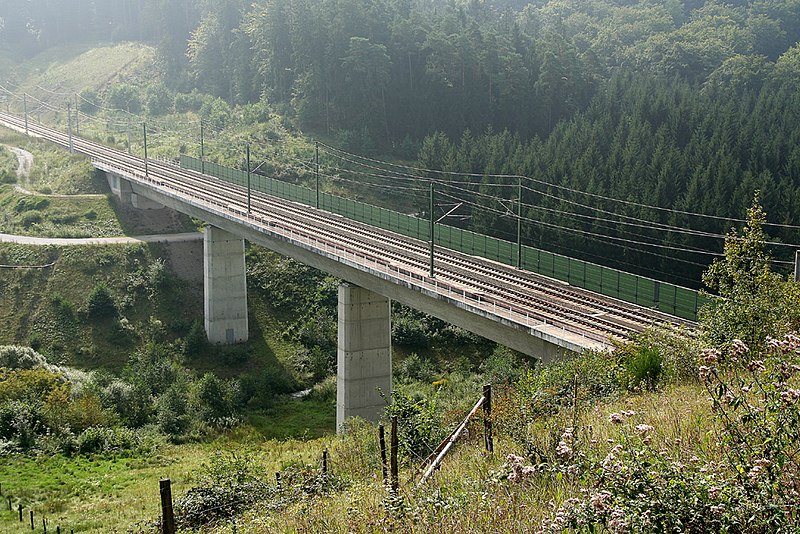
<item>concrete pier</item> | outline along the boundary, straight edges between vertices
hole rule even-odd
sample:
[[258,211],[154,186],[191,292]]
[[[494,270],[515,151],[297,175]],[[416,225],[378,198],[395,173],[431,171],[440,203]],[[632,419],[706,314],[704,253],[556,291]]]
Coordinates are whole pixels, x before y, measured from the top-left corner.
[[248,340],[248,324],[246,274],[244,254],[244,239],[224,230],[209,225],[205,228],[204,251],[204,294],[205,328],[209,341],[213,343],[232,344]]
[[363,288],[346,283],[339,286],[338,315],[337,387],[337,430],[340,430],[345,420],[351,417],[358,416],[371,421],[377,421],[391,397],[391,306],[388,298]]

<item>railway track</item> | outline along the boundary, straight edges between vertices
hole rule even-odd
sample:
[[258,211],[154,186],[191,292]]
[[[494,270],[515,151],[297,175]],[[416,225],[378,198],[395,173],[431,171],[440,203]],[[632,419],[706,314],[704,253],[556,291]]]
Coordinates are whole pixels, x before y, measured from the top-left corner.
[[[436,288],[448,295],[461,295],[484,309],[503,310],[500,316],[532,328],[552,326],[606,345],[612,339],[623,340],[655,323],[690,323],[662,313],[567,285],[559,281],[446,249],[437,247],[435,252]],[[147,173],[152,184],[174,195],[185,196],[234,213],[251,223],[258,222],[265,232],[304,239],[328,250],[341,250],[393,272],[404,273],[424,283],[428,277],[429,244],[304,205],[279,199],[257,191],[251,191],[249,214],[247,210],[247,189],[215,178],[155,160],[147,160]],[[146,163],[140,158],[89,140],[73,137],[73,148],[100,164],[120,169],[121,173],[144,177]],[[65,147],[69,146],[69,135],[37,124],[28,124],[30,133]],[[23,119],[0,112],[0,123],[18,130],[24,130]]]

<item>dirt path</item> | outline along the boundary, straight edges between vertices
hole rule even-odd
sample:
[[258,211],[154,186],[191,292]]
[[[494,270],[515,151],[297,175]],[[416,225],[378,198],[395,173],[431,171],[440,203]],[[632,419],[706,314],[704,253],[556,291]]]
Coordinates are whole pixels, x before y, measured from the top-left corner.
[[16,173],[17,179],[17,184],[15,184],[15,188],[18,192],[29,195],[45,196],[53,198],[97,198],[105,196],[101,194],[56,195],[49,194],[47,195],[26,189],[22,184],[29,182],[30,175],[34,159],[33,154],[21,148],[3,145],[9,150],[17,156],[18,166]]
[[198,232],[187,232],[189,233],[170,234],[148,235],[129,237],[85,238],[56,238],[44,237],[24,236],[0,233],[0,243],[10,243],[41,246],[48,245],[70,246],[75,245],[111,245],[145,243],[171,243],[197,241],[203,239],[203,234]]
[[18,162],[18,166],[16,174],[18,181],[29,178],[33,162],[33,155],[29,152],[17,147],[6,146],[10,151],[16,155]]

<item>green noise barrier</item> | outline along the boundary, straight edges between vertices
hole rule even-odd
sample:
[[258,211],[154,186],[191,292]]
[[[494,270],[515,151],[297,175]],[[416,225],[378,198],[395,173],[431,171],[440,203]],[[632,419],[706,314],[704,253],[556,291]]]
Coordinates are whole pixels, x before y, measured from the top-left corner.
[[[523,269],[565,282],[571,285],[696,322],[698,310],[707,299],[694,290],[523,245],[521,264]],[[429,220],[322,192],[320,196],[320,208],[327,211],[409,237],[426,241],[430,239]],[[436,227],[436,244],[462,253],[481,257],[509,265],[517,265],[517,247],[515,243],[439,223]],[[250,185],[252,190],[311,206],[316,205],[316,191],[310,188],[251,173]],[[247,172],[209,162],[203,163],[198,159],[181,154],[180,167],[199,172],[203,166],[206,174],[240,186],[247,187]]]

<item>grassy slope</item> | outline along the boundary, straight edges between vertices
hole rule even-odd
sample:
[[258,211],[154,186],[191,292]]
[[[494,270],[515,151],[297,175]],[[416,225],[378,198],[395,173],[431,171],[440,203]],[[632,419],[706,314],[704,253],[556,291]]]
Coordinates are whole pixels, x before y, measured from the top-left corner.
[[[60,458],[21,459],[0,464],[0,478],[6,493],[50,517],[51,527],[57,523],[84,532],[107,532],[111,524],[121,533],[158,517],[158,478],[171,477],[176,500],[194,484],[193,472],[218,452],[252,455],[269,480],[272,473],[291,465],[318,464],[321,450],[329,448],[331,472],[347,481],[345,489],[325,496],[306,498],[285,508],[275,509],[272,502],[261,503],[236,521],[240,532],[366,532],[391,530],[393,524],[404,532],[518,532],[533,529],[551,508],[551,500],[559,501],[581,489],[567,477],[558,480],[550,475],[535,477],[528,485],[516,485],[499,479],[507,453],[520,454],[519,446],[506,438],[502,424],[496,428],[495,455],[483,453],[480,426],[473,426],[471,436],[459,444],[430,483],[422,490],[415,490],[414,465],[401,465],[402,514],[393,510],[381,480],[374,427],[365,427],[348,436],[332,436],[310,441],[263,441],[260,433],[244,428],[214,443],[165,447],[153,458],[78,458],[71,460]],[[714,425],[702,390],[695,386],[682,386],[599,405],[578,414],[577,421],[582,448],[611,449],[606,440],[620,441],[621,428],[608,422],[609,413],[625,409],[638,412],[637,420],[656,427],[653,448],[664,447],[672,453],[690,448],[698,451],[698,455],[713,458],[717,453],[713,431]],[[530,430],[539,446],[552,447],[552,429],[572,424],[573,413],[563,413]],[[25,532],[13,513],[1,511],[0,528],[8,533]],[[229,523],[204,530],[220,534],[231,532]]]
[[0,74],[16,82],[22,91],[42,100],[62,103],[69,96],[84,89],[103,91],[112,83],[125,82],[146,85],[161,77],[154,47],[136,43],[121,43],[123,44],[98,46],[86,45],[69,45],[48,50],[27,61],[18,63],[8,59],[0,63]]

